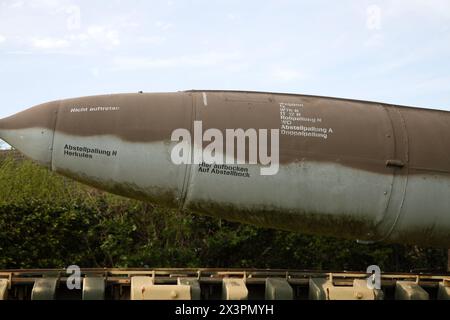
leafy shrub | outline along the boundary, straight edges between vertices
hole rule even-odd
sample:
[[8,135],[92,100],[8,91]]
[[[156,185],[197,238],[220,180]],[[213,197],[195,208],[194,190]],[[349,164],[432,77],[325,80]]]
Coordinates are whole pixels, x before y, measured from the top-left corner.
[[385,271],[408,271],[413,268],[432,270],[442,270],[446,268],[447,250],[380,244],[367,246],[348,241],[259,228],[241,224],[232,223],[209,217],[189,215],[98,191],[54,174],[26,160],[14,160],[11,156],[0,161],[0,268],[60,268],[75,264],[85,267],[220,267],[347,270],[364,270],[368,265],[377,264]]

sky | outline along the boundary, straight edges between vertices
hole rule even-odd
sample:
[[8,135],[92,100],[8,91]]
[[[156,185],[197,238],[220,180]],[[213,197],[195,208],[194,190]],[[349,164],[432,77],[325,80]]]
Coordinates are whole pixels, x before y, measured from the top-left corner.
[[281,92],[341,97],[439,109],[450,110],[450,0],[266,0],[144,0],[33,0],[0,0],[0,119],[37,104],[58,99],[98,94],[128,92],[168,92],[192,89],[218,89]]

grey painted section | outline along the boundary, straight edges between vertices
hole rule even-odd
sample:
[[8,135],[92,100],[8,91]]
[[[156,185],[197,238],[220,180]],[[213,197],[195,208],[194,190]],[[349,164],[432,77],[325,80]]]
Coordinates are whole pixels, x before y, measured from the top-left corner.
[[[55,171],[67,173],[77,179],[92,183],[109,191],[129,189],[130,192],[136,192],[154,200],[163,197],[166,193],[175,195],[176,201],[181,201],[182,190],[185,176],[186,167],[174,165],[171,160],[170,155],[172,144],[163,142],[147,143],[136,143],[126,142],[114,136],[97,136],[89,137],[71,136],[57,132],[55,138],[52,168]],[[117,152],[117,155],[92,154],[92,158],[86,158],[75,156],[68,156],[65,152],[66,145],[79,146],[95,149]]]
[[6,142],[22,152],[26,156],[36,161],[43,166],[50,167],[51,162],[54,131],[44,128],[27,128],[29,129],[0,130],[0,135]]
[[[298,219],[302,219],[302,214],[308,213],[339,218],[343,216],[366,222],[374,227],[373,232],[362,235],[362,239],[375,241],[402,239],[404,235],[418,229],[425,229],[432,234],[437,231],[436,236],[450,229],[450,178],[442,175],[404,176],[384,175],[347,167],[334,163],[300,162],[282,166],[276,176],[260,176],[260,165],[238,165],[249,170],[250,178],[199,172],[199,166],[173,165],[170,156],[174,143],[169,142],[137,143],[126,142],[113,136],[78,137],[57,133],[55,139],[52,168],[56,171],[68,173],[74,178],[122,195],[122,190],[128,189],[146,199],[157,202],[168,194],[175,198],[163,201],[174,207],[182,207],[188,209],[197,203],[207,203],[226,208],[233,207],[255,213],[269,209],[277,212],[278,224],[283,224],[284,213],[298,214]],[[117,156],[95,155],[90,159],[75,157],[64,155],[65,145],[71,145],[117,151]],[[247,221],[244,215],[241,220]]]

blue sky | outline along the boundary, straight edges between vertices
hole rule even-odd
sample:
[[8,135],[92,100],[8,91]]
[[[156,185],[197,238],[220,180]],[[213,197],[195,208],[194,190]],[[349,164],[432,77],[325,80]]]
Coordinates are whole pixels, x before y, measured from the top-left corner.
[[364,0],[316,1],[284,0],[269,1],[201,0],[127,1],[112,0],[90,1],[60,0],[0,0],[0,118],[40,103],[57,99],[97,94],[140,91],[155,92],[194,89],[233,89],[298,93],[344,97],[450,110],[450,0]]

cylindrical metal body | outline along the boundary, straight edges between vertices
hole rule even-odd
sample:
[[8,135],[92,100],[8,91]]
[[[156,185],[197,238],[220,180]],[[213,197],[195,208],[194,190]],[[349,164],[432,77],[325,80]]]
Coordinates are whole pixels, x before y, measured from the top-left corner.
[[[0,121],[0,136],[26,154],[60,173],[88,184],[114,193],[194,212],[267,227],[370,241],[385,241],[449,247],[450,241],[450,112],[404,107],[368,102],[311,96],[283,94],[217,91],[191,91],[187,92],[156,94],[128,94],[97,96],[64,100],[35,107],[17,115]],[[172,140],[174,132],[180,129],[190,132],[192,140],[189,159],[193,159],[222,134],[224,141],[223,153],[230,157],[229,151],[235,151],[231,157],[242,163],[232,165],[178,164],[173,162],[173,150],[180,142]],[[261,151],[256,164],[251,164],[251,143],[256,141],[260,148],[266,132],[268,153],[279,152],[279,165],[275,174],[262,175]],[[239,157],[236,145],[228,149],[227,130],[244,129],[247,145]],[[271,132],[279,132],[276,142]],[[272,149],[275,142],[279,148]]]

